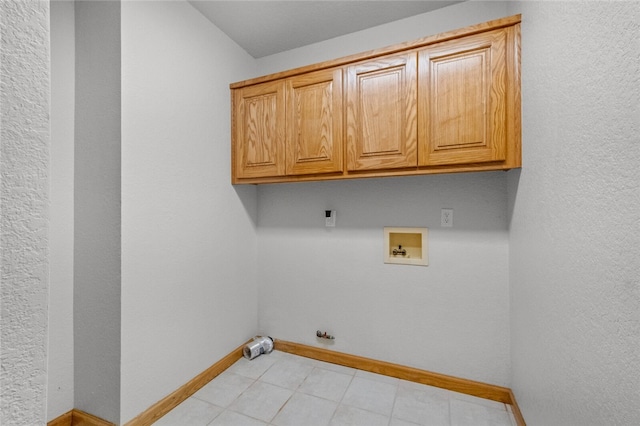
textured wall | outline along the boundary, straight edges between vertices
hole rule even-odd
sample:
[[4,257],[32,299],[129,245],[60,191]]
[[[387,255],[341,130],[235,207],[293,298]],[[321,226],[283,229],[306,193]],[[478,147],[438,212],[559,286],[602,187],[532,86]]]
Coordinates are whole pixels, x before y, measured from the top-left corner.
[[76,71],[75,114],[74,189],[74,394],[75,407],[115,423],[120,420],[120,324],[121,280],[121,160],[120,1],[82,1],[76,2],[75,13]]
[[0,326],[0,425],[35,425],[44,423],[46,412],[46,341],[47,337],[49,189],[49,2],[0,2],[0,206],[1,210],[0,229],[1,274],[0,289],[1,310]]
[[640,123],[640,2],[519,2],[523,17],[522,33],[523,165],[521,172],[509,172],[511,214],[510,260],[513,389],[529,426],[577,425],[640,425]]

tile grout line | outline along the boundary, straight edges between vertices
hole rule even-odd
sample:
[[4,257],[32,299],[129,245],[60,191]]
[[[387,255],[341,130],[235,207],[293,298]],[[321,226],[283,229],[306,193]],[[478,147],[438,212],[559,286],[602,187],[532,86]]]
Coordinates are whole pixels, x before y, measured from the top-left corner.
[[[268,423],[270,425],[275,425],[273,424],[273,420],[281,413],[285,406],[286,406],[296,393],[298,388],[301,386],[299,384],[296,389],[292,392],[291,396],[284,402],[278,410],[276,414],[272,417]],[[279,359],[274,362],[265,372],[261,377],[263,377],[266,372],[268,371],[279,362],[283,359]],[[306,380],[306,375],[305,378],[303,381]]]
[[344,398],[347,392],[356,376],[357,370],[358,369],[353,369],[355,370],[349,381],[349,384],[346,386],[344,391],[337,404],[336,408],[332,417],[329,424],[331,423],[331,420],[333,420],[338,409],[343,403]]
[[[341,406],[348,407],[381,416],[380,412],[373,411],[344,403],[346,397],[356,378],[380,384],[393,385],[394,391],[393,400],[386,425],[391,426],[398,401],[400,389],[403,388],[403,380],[397,378],[392,382],[381,380],[375,372],[373,376],[358,374],[358,372],[371,373],[365,370],[360,370],[356,368],[351,368],[347,371],[336,371],[315,362],[301,362],[298,356],[292,358],[288,357],[275,357],[274,361],[267,364],[263,372],[261,367],[256,370],[257,378],[231,371],[229,373],[251,380],[250,384],[243,390],[225,407],[193,395],[191,397],[198,401],[223,410],[206,424],[211,425],[225,412],[229,412],[250,418],[260,422],[266,421],[242,412],[235,411],[230,408],[237,401],[250,389],[258,383],[275,387],[292,392],[266,424],[272,426],[277,426],[273,422],[296,395],[320,399],[336,404],[329,418],[329,424],[336,419],[336,415]],[[301,392],[302,387],[312,375],[324,373],[351,376],[338,399],[336,400],[310,393]],[[267,382],[263,380],[269,371],[276,368],[287,371],[286,362],[305,368],[301,370],[304,374],[294,381],[295,388],[282,387],[281,385]],[[453,424],[452,412],[454,408],[451,403],[455,400],[468,404],[478,405],[488,409],[507,413],[509,425],[513,424],[513,417],[510,413],[508,405],[504,403],[500,406],[490,406],[478,404],[471,400],[455,398],[455,393],[450,391],[446,393],[447,401],[447,412],[449,425]],[[253,375],[249,369],[240,370],[247,374]],[[296,379],[295,375],[285,377]],[[405,389],[412,390],[411,386]],[[401,416],[396,419],[402,420]]]
[[388,426],[390,426],[393,419],[393,413],[394,413],[397,400],[400,387],[400,381],[398,378],[396,385],[396,390],[394,396],[394,400],[391,409],[391,413],[390,413],[388,422]]

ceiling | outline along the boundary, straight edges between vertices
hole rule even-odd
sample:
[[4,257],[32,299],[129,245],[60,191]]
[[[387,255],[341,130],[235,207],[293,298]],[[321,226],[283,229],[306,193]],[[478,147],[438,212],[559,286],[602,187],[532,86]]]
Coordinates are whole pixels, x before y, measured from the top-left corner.
[[258,58],[333,38],[339,36],[441,8],[461,1],[428,0],[415,1],[363,1],[359,0],[341,1],[324,0],[320,1],[274,1],[270,0],[248,1],[188,0],[191,4],[253,57]]

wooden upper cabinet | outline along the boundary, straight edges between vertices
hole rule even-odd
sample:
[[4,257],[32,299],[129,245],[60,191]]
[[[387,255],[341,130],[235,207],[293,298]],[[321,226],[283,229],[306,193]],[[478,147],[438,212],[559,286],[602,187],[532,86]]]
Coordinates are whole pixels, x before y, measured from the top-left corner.
[[400,44],[231,84],[232,98],[232,183],[267,183],[356,178],[371,176],[391,176],[512,169],[521,166],[520,14]]
[[419,116],[418,121],[419,143],[419,166],[431,166],[497,162],[504,162],[507,158],[507,100],[508,92],[507,29],[500,29],[434,45],[419,52]]
[[341,172],[343,168],[343,116],[342,69],[331,69],[292,77],[286,80],[286,175],[318,174],[336,172]]
[[275,81],[257,85],[244,87],[234,91],[233,108],[233,130],[234,178],[253,178],[279,176],[285,175],[285,152],[284,148],[285,132],[285,81]]
[[346,128],[347,138],[347,170],[352,171],[416,167],[417,163],[417,59],[416,52],[387,56],[349,66],[347,70],[346,96],[347,104]]

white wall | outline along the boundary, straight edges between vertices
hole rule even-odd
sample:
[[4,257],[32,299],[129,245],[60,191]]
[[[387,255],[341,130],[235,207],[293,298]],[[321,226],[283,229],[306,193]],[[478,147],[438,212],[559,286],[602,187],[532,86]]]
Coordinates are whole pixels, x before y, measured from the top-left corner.
[[[509,326],[507,204],[506,173],[493,173],[259,186],[259,309],[260,331],[281,339],[322,346],[315,336],[316,329],[324,329],[337,337],[331,349],[500,385],[509,385]],[[506,7],[500,3],[465,3],[259,60],[260,71],[271,72],[430,35],[506,16]],[[429,241],[430,263],[428,267],[385,265],[382,260],[383,226],[417,226],[430,228]],[[440,229],[440,208],[454,207],[454,229]],[[328,231],[324,227],[324,209],[337,209],[337,227]]]
[[254,335],[257,327],[256,250],[256,188],[249,186],[236,189],[230,185],[230,113],[229,82],[246,78],[254,72],[255,61],[186,2],[122,2],[122,80],[123,100],[122,195],[122,363],[121,422],[126,422],[197,375]]
[[74,319],[74,407],[112,422],[117,422],[120,411],[120,340],[121,256],[121,160],[120,3],[111,1],[80,1],[75,3],[75,28],[76,62],[74,176]]
[[[506,174],[493,173],[260,186],[259,193],[259,308],[260,331],[281,339],[318,346],[326,342],[314,337],[317,329],[337,336],[330,349],[501,385],[508,385],[509,363],[508,292],[506,202]],[[429,267],[383,264],[383,226],[429,227]],[[454,208],[454,228],[440,228],[440,211],[442,207]],[[324,225],[324,209],[337,210],[337,227],[328,230]]]
[[[259,316],[258,330],[280,338],[316,345],[315,330],[320,327],[337,335],[333,349],[513,387],[528,425],[640,424],[639,304],[638,177],[638,4],[628,3],[519,3],[472,2],[266,58],[256,63],[186,4],[173,2],[144,3],[124,2],[122,13],[123,63],[122,238],[122,422],[127,421],[213,363],[254,333]],[[316,183],[230,187],[229,183],[229,82],[387,45],[519,12],[523,12],[523,170],[511,172]],[[429,226],[430,267],[382,265],[382,226]],[[455,228],[439,228],[439,208],[454,207]],[[337,228],[326,230],[322,214],[327,207],[338,211]],[[57,165],[64,160],[52,150],[53,180]],[[52,200],[52,214],[69,204]],[[62,189],[52,180],[52,193]],[[54,243],[67,247],[59,235]],[[5,347],[5,316],[1,344]]]
[[640,172],[640,79],[640,4],[635,2],[518,2],[523,14],[522,35],[523,165],[521,172],[509,172],[511,216],[510,225],[510,261],[513,388],[528,425],[640,425]]
[[267,74],[350,55],[381,48],[464,27],[504,17],[507,13],[505,2],[495,1],[472,1],[453,5],[427,13],[418,15],[361,31],[356,32],[307,46],[257,59],[260,75]]
[[44,424],[46,416],[47,362],[47,331],[49,276],[50,125],[49,6],[47,2],[0,2],[0,208],[0,301],[0,425],[29,425]]
[[50,255],[50,283],[49,316],[47,420],[51,420],[61,414],[74,408],[73,363],[73,279],[74,163],[74,107],[75,85],[75,40],[74,5],[73,1],[55,1],[50,3],[51,36],[51,174],[50,237],[49,241]]

